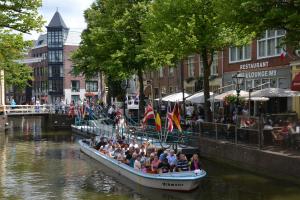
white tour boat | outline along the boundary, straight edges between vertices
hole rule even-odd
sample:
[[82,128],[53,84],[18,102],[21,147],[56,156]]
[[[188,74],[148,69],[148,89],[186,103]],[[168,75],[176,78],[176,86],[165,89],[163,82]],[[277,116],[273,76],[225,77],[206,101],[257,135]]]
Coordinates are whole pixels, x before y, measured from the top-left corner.
[[161,189],[165,190],[186,191],[190,191],[198,187],[200,183],[200,180],[206,176],[206,172],[203,170],[199,170],[184,172],[175,172],[160,174],[155,174],[145,173],[139,170],[137,170],[102,153],[93,148],[88,144],[79,139],[80,148],[82,152],[95,159],[114,171],[119,174],[137,183],[147,187]]

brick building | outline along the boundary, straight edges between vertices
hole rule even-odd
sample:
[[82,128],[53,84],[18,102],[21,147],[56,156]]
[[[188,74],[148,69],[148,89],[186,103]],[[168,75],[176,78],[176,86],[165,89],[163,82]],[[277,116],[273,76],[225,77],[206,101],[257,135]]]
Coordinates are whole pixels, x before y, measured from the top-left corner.
[[[191,94],[199,91],[203,90],[203,64],[200,58],[200,54],[189,55],[185,60],[179,63],[174,67],[163,67],[158,70],[154,72],[150,72],[145,75],[145,80],[148,80],[145,92],[147,96],[151,97],[151,92],[150,88],[152,87],[153,93],[153,98],[159,98],[173,93],[182,91],[182,84],[186,92]],[[219,88],[222,84],[222,79],[223,63],[222,59],[223,53],[219,52],[214,55],[214,61],[211,66],[210,86],[210,90],[214,91]],[[149,82],[151,85],[150,87]]]
[[35,99],[39,98],[43,102],[53,103],[58,100],[62,100],[69,104],[73,99],[76,103],[79,99],[90,98],[97,98],[100,94],[104,94],[104,86],[103,77],[99,74],[87,81],[84,76],[75,76],[72,72],[73,64],[71,60],[71,55],[78,47],[81,40],[80,36],[80,32],[71,30],[67,27],[58,10],[54,15],[47,27],[47,33],[40,35],[34,46],[30,52],[31,59],[35,59],[35,61],[30,64],[33,69],[34,80],[32,84],[32,95]]

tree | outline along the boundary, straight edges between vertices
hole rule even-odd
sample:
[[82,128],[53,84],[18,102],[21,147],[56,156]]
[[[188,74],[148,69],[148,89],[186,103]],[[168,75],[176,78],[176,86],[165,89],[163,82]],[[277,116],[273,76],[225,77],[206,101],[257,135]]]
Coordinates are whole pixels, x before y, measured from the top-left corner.
[[211,120],[210,103],[208,100],[209,96],[209,85],[210,67],[212,63],[214,53],[232,44],[244,43],[248,40],[242,29],[234,28],[229,29],[226,24],[222,22],[222,17],[219,13],[218,0],[157,0],[152,3],[147,17],[144,24],[146,30],[147,46],[145,50],[146,54],[154,60],[153,64],[163,66],[167,64],[168,66],[185,58],[190,54],[199,53],[203,62],[204,75],[203,78],[203,84],[205,100],[205,115],[207,120]]
[[4,1],[0,1],[0,29],[1,29],[5,28],[15,30],[24,33],[28,33],[33,30],[40,30],[40,29],[44,22],[42,16],[38,14],[38,9],[42,4],[42,0],[6,0]]
[[72,58],[75,64],[75,72],[84,74],[89,76],[101,71],[113,79],[126,79],[132,77],[133,73],[138,75],[140,88],[139,92],[140,100],[140,110],[144,110],[144,96],[143,73],[147,68],[149,62],[143,51],[144,46],[142,19],[146,16],[148,5],[151,0],[136,0],[132,1],[124,0],[98,0],[87,10],[85,12],[85,18],[88,24],[87,28],[82,35],[82,41],[78,50],[73,54]]
[[31,77],[32,70],[31,68],[16,61],[23,58],[25,54],[31,46],[32,42],[28,41],[24,41],[21,34],[14,34],[7,30],[3,31],[0,30],[0,69],[4,70],[5,74],[5,82],[8,86],[12,85],[16,86],[20,90],[25,88],[29,80],[32,80],[32,75]]
[[268,29],[282,29],[286,30],[286,36],[282,44],[286,44],[291,47],[300,48],[300,0],[236,0],[223,0],[219,2],[223,7],[221,11],[224,18],[227,22],[226,23],[234,26],[238,25],[248,30],[248,32],[253,32],[255,33],[254,37],[258,37],[263,32]]
[[[38,14],[38,9],[41,5],[42,0],[25,0],[21,1],[17,0],[8,0],[0,2],[0,69],[5,71],[5,82],[9,85],[13,85],[20,89],[22,89],[26,87],[28,80],[32,80],[31,73],[31,68],[23,64],[18,63],[17,61],[23,58],[28,51],[32,44],[32,42],[24,41],[21,33],[28,33],[33,30],[40,30],[44,22],[41,15]],[[20,33],[16,33],[12,31],[22,32]]]

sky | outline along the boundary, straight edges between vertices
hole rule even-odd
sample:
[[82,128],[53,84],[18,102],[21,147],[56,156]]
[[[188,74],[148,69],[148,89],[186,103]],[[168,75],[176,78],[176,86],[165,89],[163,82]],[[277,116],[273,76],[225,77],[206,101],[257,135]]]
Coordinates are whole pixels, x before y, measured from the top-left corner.
[[[83,14],[86,9],[90,7],[90,5],[95,1],[93,0],[43,0],[43,4],[41,8],[39,9],[39,13],[43,16],[46,21],[45,25],[46,27],[48,25],[50,21],[57,9],[60,13],[66,24],[70,29],[81,31],[86,27],[86,23],[85,23]],[[30,34],[24,35],[25,40],[26,39],[37,39],[40,33],[33,32]],[[45,27],[43,29],[44,33],[46,31]]]

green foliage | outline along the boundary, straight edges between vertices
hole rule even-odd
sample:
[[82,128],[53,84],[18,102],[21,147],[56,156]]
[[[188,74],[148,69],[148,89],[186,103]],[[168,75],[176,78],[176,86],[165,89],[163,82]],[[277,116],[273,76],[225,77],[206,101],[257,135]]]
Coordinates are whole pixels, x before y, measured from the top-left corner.
[[27,33],[33,30],[40,30],[44,22],[42,16],[38,14],[38,9],[42,4],[42,0],[7,0],[3,1],[0,1],[0,29],[5,28],[6,28],[18,31],[25,33]]
[[[236,104],[237,102],[237,96],[235,95],[227,95],[224,99],[224,101],[226,105],[231,104]],[[239,104],[242,105],[245,103],[245,98],[241,97],[239,97]]]
[[85,11],[85,18],[88,24],[87,28],[82,34],[82,41],[78,50],[73,54],[72,59],[75,64],[74,72],[78,74],[82,73],[87,76],[91,76],[100,71],[104,72],[105,75],[116,81],[131,78],[133,74],[137,74],[139,78],[140,88],[140,109],[143,110],[144,97],[143,76],[143,72],[148,70],[148,64],[150,61],[143,49],[145,43],[143,32],[142,20],[146,16],[150,0],[137,0],[133,1],[123,0],[96,0],[89,9]]
[[223,16],[219,13],[222,8],[219,0],[157,0],[152,3],[144,23],[147,36],[147,47],[145,51],[148,56],[154,60],[153,64],[162,66],[165,65],[171,65],[188,56],[195,53],[199,53],[203,62],[204,75],[203,78],[203,85],[205,97],[205,112],[208,120],[210,120],[210,102],[208,101],[209,95],[209,87],[210,67],[212,63],[214,53],[222,49],[231,45],[242,44],[248,43],[251,38],[248,32],[244,31],[241,27],[235,26],[229,26],[222,20]]
[[224,7],[221,11],[225,21],[228,25],[235,26],[239,26],[245,28],[247,32],[255,32],[255,37],[259,37],[262,32],[268,29],[283,29],[287,31],[287,33],[284,43],[296,48],[300,46],[300,0],[287,1],[279,0],[229,0],[231,1],[224,0],[220,0],[220,4]]
[[24,41],[21,34],[15,34],[8,30],[2,31],[0,29],[0,69],[4,70],[5,76],[5,81],[8,86],[13,85],[20,89],[22,89],[26,87],[28,80],[31,80],[31,68],[22,64],[18,63],[17,60],[22,59],[30,47],[32,42],[28,41]]
[[24,33],[28,33],[33,30],[40,30],[44,22],[41,15],[38,14],[38,9],[41,5],[42,1],[40,0],[8,0],[4,1],[0,1],[0,69],[4,70],[5,76],[5,80],[6,84],[15,86],[19,89],[25,88],[28,82],[28,80],[32,80],[31,73],[31,68],[22,64],[21,64],[16,61],[24,58],[25,53],[27,53],[29,48],[31,47],[32,43],[28,41],[24,41],[22,34],[18,34],[12,31],[16,31]]

